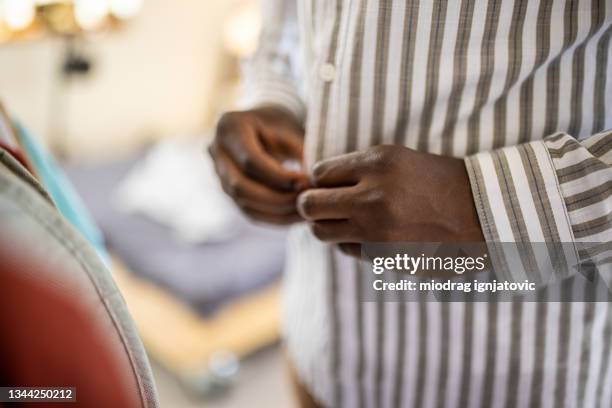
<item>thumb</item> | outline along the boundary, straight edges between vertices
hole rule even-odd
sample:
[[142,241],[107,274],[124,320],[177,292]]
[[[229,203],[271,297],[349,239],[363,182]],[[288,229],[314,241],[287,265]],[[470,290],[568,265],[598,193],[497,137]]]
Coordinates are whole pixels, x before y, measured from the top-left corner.
[[296,159],[301,163],[303,159],[303,149],[304,143],[302,137],[297,135],[285,135],[279,138],[279,145],[280,153],[284,155],[288,158]]
[[279,137],[276,154],[282,158],[284,167],[295,172],[294,187],[294,191],[302,191],[307,189],[313,187],[310,178],[304,168],[303,156],[304,144],[302,136],[292,134],[290,135],[282,135],[285,137]]
[[260,132],[260,136],[268,151],[274,155],[281,159],[293,159],[301,163],[303,158],[303,146],[304,144],[303,135],[291,129],[262,129]]

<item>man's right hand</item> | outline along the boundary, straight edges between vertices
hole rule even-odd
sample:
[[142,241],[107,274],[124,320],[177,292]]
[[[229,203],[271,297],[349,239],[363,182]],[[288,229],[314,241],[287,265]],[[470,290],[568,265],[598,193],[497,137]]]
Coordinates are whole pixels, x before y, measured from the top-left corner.
[[272,106],[246,111],[225,113],[218,122],[215,139],[209,148],[209,152],[215,164],[215,168],[225,192],[232,197],[245,214],[255,221],[284,225],[302,220],[296,209],[296,200],[298,193],[309,185],[306,173],[289,169],[283,165],[283,161],[296,160],[302,162],[304,130],[297,120],[287,111]]

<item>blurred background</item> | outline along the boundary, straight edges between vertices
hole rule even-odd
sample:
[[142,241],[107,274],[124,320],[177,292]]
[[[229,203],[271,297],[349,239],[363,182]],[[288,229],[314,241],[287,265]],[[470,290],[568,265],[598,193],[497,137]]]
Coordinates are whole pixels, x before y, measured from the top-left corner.
[[290,385],[279,340],[278,284],[284,260],[285,230],[250,225],[221,192],[208,158],[202,153],[220,113],[235,106],[240,90],[240,63],[255,50],[260,24],[258,0],[0,0],[0,100],[18,125],[21,141],[34,159],[40,178],[64,181],[94,221],[86,234],[107,262],[125,298],[153,363],[162,406],[175,407],[293,406]]

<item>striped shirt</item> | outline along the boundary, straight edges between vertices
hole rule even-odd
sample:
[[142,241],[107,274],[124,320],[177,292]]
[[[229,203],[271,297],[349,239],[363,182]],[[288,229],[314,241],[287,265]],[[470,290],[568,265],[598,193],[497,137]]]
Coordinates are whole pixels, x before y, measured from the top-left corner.
[[[607,267],[612,259],[612,0],[483,0],[433,1],[405,0],[266,0],[260,48],[246,66],[246,104],[280,104],[305,121],[305,158],[308,166],[321,159],[380,144],[400,144],[423,151],[465,158],[480,222],[487,242],[573,242],[569,257]],[[285,281],[284,326],[287,348],[303,381],[320,402],[329,407],[612,407],[612,308],[609,303],[561,302],[448,303],[426,302],[365,302],[360,297],[365,272],[359,263],[315,239],[304,224],[292,230]],[[526,261],[500,252],[499,261],[507,263],[508,280],[534,279],[521,267]],[[556,270],[554,279],[572,281],[572,270]],[[550,296],[551,287],[543,286],[541,296]]]

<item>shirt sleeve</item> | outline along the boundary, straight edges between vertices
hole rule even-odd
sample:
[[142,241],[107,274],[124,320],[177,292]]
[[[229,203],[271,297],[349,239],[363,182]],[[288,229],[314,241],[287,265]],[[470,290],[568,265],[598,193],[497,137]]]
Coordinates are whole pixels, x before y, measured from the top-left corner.
[[262,27],[257,49],[253,56],[246,60],[243,66],[244,89],[240,106],[245,109],[265,105],[275,105],[286,109],[295,115],[298,120],[303,121],[306,113],[305,105],[298,86],[302,66],[299,49],[300,44],[295,2],[284,0],[263,0],[262,5]]
[[482,229],[489,248],[496,273],[509,281],[518,282],[527,279],[535,283],[545,284],[569,277],[579,270],[578,265],[603,266],[610,267],[612,260],[612,130],[608,130],[580,141],[565,133],[557,133],[542,140],[468,156],[465,160]]

